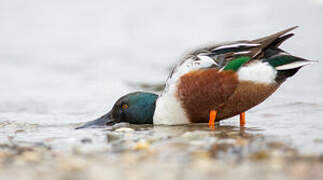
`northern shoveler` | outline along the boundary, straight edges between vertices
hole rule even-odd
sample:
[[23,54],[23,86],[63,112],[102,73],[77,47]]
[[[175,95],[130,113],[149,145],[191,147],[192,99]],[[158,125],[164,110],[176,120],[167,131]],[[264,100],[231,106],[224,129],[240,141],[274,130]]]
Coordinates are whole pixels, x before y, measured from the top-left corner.
[[240,114],[240,125],[245,124],[245,112],[255,106],[262,102],[267,98],[289,77],[293,76],[300,68],[313,62],[299,57],[294,56],[279,48],[283,42],[294,35],[291,31],[297,27],[293,27],[266,37],[250,41],[238,41],[225,43],[198,49],[190,53],[181,60],[173,69],[167,80],[165,88],[160,96],[152,93],[144,92],[136,92],[128,94],[118,99],[111,111],[98,119],[87,123],[78,128],[107,125],[112,123],[125,122],[136,124],[160,124],[173,125],[193,123],[208,123],[212,127],[215,121],[219,121]]

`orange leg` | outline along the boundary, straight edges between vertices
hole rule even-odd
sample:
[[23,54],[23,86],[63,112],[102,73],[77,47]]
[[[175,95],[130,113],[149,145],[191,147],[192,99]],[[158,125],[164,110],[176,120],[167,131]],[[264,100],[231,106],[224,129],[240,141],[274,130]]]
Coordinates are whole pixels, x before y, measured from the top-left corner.
[[245,112],[241,113],[240,114],[240,126],[244,126],[246,123],[245,116]]
[[209,125],[210,127],[214,127],[215,125],[215,121],[217,113],[217,111],[213,110],[211,110],[209,116]]

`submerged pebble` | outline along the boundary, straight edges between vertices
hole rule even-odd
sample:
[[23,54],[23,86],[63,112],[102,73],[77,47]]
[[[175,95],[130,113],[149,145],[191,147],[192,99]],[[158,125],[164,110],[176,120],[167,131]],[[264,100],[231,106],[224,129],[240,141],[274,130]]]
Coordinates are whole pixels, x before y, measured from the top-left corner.
[[114,131],[118,132],[134,132],[134,129],[125,127],[121,127],[123,128],[119,128]]
[[70,157],[62,159],[59,165],[61,165],[58,167],[65,169],[63,170],[74,171],[79,171],[83,169],[87,166],[87,162],[83,158],[75,157],[71,156],[73,157]]
[[40,153],[39,153],[35,151],[26,151],[24,152],[19,156],[17,158],[24,161],[31,162],[35,162],[40,161]]
[[191,132],[187,132],[182,135],[182,137],[189,141],[194,140],[200,140],[204,138],[209,136],[210,134],[210,132],[204,131],[195,131]]
[[137,150],[145,150],[149,149],[149,145],[150,146],[148,142],[145,140],[142,139],[140,140],[135,144],[134,149]]
[[107,142],[109,143],[120,140],[122,139],[124,135],[122,134],[117,133],[113,132],[107,132],[106,136],[107,138]]
[[84,138],[80,141],[85,144],[86,143],[92,143],[92,139],[88,138]]

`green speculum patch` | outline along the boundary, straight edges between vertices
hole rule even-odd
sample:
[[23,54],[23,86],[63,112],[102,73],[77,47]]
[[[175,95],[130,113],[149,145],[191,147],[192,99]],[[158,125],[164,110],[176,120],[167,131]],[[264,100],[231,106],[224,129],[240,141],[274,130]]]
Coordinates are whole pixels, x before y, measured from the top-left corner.
[[244,57],[241,57],[234,59],[227,64],[224,68],[224,70],[230,70],[237,71],[240,67],[251,59],[251,58],[247,56],[242,56]]

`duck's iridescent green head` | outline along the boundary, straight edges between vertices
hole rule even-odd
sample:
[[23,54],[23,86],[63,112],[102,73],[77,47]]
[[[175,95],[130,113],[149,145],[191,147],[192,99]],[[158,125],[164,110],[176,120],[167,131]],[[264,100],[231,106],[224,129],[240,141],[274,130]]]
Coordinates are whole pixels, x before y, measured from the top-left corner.
[[76,128],[77,129],[100,126],[111,125],[115,123],[126,122],[133,124],[153,124],[153,117],[155,109],[155,106],[158,95],[152,93],[140,92],[133,92],[135,93],[130,93],[118,99],[111,110],[111,111],[99,118],[93,121],[88,122],[81,126]]

